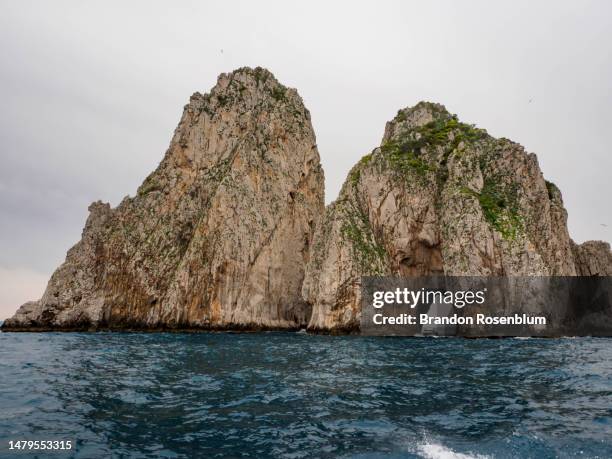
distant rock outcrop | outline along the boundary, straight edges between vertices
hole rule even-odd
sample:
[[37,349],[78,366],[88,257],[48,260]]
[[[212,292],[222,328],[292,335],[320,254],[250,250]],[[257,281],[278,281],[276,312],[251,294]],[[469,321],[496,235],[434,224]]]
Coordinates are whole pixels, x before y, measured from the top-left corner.
[[581,276],[612,276],[612,252],[609,243],[601,241],[588,241],[578,245],[574,243],[572,245],[577,274]]
[[66,260],[53,275],[41,300],[24,304],[12,319],[6,321],[4,329],[162,328],[235,329],[279,328],[288,329],[306,326],[311,309],[301,296],[301,288],[314,226],[324,207],[324,179],[309,114],[296,90],[283,87],[268,70],[243,68],[229,74],[222,74],[209,95],[194,94],[185,109],[163,161],[138,189],[137,196],[125,198],[116,209],[100,202],[92,204],[81,240],[68,252]]
[[400,110],[395,118],[387,124],[381,146],[361,159],[349,174],[338,199],[329,206],[315,234],[312,254],[303,288],[304,298],[314,307],[308,329],[315,331],[345,331],[358,329],[361,309],[360,276],[377,275],[413,276],[443,275],[492,276],[573,276],[577,274],[606,274],[612,269],[610,248],[599,243],[588,243],[575,247],[567,231],[567,216],[558,187],[543,178],[535,155],[526,153],[523,147],[506,139],[495,139],[482,130],[461,122],[441,105],[422,102],[414,107]]

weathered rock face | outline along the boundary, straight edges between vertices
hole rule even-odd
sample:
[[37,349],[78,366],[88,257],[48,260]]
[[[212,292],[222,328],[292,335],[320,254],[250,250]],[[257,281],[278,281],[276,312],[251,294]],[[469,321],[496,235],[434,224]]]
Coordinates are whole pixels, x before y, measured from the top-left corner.
[[[351,170],[338,199],[324,210],[323,176],[309,115],[296,91],[283,87],[267,70],[245,68],[221,76],[209,95],[194,94],[187,105],[164,159],[138,190],[137,197],[125,198],[116,209],[100,202],[93,203],[80,241],[69,251],[65,262],[53,275],[41,300],[24,304],[2,329],[58,329],[107,328],[245,329],[309,327],[312,331],[348,331],[358,329],[361,312],[360,276],[377,275],[418,276],[579,276],[612,275],[612,254],[607,243],[590,241],[577,246],[569,237],[561,194],[555,185],[544,180],[535,156],[507,139],[495,139],[482,130],[460,122],[441,105],[422,102],[412,108],[402,110],[387,124],[381,146],[366,156]],[[612,311],[598,312],[589,318],[610,317]],[[581,311],[571,311],[573,323],[579,323]]]
[[[371,275],[425,276],[429,275],[506,276],[571,276],[582,273],[606,273],[611,268],[609,247],[597,246],[601,261],[592,261],[590,242],[573,248],[566,226],[567,216],[560,193],[555,185],[544,180],[535,155],[526,153],[521,146],[506,139],[495,139],[482,130],[460,122],[441,105],[422,102],[412,108],[400,110],[395,118],[387,124],[381,146],[365,157],[351,170],[338,199],[328,207],[314,237],[312,254],[303,287],[304,297],[313,307],[309,330],[353,330],[359,327],[360,311],[360,277]],[[575,263],[576,252],[580,261]]]
[[581,276],[612,276],[612,252],[609,243],[601,241],[588,241],[578,245],[572,242],[572,249],[573,251],[577,274]]
[[296,91],[282,86],[267,70],[242,68],[230,74],[222,74],[209,95],[194,94],[185,108],[166,155],[156,170],[144,181],[134,198],[125,198],[116,209],[99,202],[93,204],[81,240],[69,251],[65,262],[53,275],[41,300],[27,303],[4,325],[5,329],[36,328],[40,329],[98,327],[123,328],[292,328],[304,326],[310,317],[310,307],[300,296],[313,231],[319,215],[323,214],[323,175],[309,114]]

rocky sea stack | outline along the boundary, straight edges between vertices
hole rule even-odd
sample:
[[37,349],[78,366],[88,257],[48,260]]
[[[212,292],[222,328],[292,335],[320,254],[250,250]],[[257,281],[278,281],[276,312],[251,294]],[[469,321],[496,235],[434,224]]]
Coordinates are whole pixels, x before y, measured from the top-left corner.
[[41,300],[27,303],[1,327],[5,330],[146,329],[226,329],[237,330],[309,328],[313,332],[355,331],[359,328],[361,275],[431,275],[544,276],[612,275],[612,256],[609,245],[600,241],[575,245],[568,235],[565,212],[559,188],[543,179],[536,157],[508,139],[494,139],[483,130],[461,122],[441,105],[423,102],[401,111],[387,124],[381,146],[360,160],[349,174],[338,199],[324,210],[324,179],[309,113],[296,91],[282,86],[268,70],[243,68],[222,76],[208,95],[194,94],[186,107],[165,156],[157,169],[142,183],[135,197],[127,197],[115,208],[100,202],[93,203],[80,241],[68,252],[66,260],[53,275]]
[[310,306],[301,298],[301,289],[313,231],[324,208],[324,179],[310,116],[296,90],[284,87],[265,69],[241,68],[230,74],[220,75],[216,86],[206,95],[195,93],[187,104],[164,158],[156,170],[145,179],[135,197],[127,197],[114,209],[100,202],[92,203],[81,241],[68,251],[66,260],[53,275],[41,300],[24,304],[3,329],[88,329],[92,328],[133,329],[243,329],[274,328],[291,329],[305,326],[310,316]]
[[529,154],[518,144],[506,139],[494,139],[484,130],[461,122],[441,105],[422,102],[413,107],[400,110],[394,119],[387,124],[381,146],[362,158],[351,170],[337,200],[329,206],[316,232],[303,290],[304,298],[314,307],[308,329],[327,331],[352,331],[358,329],[361,311],[361,276],[543,276],[612,275],[612,257],[609,244],[601,242],[572,243],[567,230],[567,217],[559,188],[544,179],[535,154]]

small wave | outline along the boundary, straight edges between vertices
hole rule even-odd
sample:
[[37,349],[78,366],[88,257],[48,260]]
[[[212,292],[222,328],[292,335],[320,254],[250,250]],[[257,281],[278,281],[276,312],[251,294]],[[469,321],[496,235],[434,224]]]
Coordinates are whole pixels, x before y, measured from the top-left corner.
[[451,449],[446,447],[443,445],[435,443],[426,443],[418,446],[418,451],[422,454],[424,458],[429,459],[487,459],[487,456],[481,455],[474,455],[456,452]]

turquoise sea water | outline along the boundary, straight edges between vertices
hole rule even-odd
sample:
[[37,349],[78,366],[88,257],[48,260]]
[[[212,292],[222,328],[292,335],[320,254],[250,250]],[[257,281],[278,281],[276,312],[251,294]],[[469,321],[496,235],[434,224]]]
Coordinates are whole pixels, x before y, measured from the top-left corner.
[[583,457],[612,457],[612,340],[587,338],[550,340],[534,339],[493,340],[384,338],[314,336],[298,333],[231,334],[227,333],[183,334],[134,334],[110,333],[81,334],[0,334],[0,457],[25,457],[29,454],[7,451],[8,440],[75,440],[76,450],[43,454],[39,457],[213,457],[354,458]]

